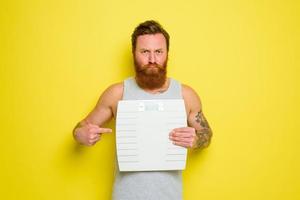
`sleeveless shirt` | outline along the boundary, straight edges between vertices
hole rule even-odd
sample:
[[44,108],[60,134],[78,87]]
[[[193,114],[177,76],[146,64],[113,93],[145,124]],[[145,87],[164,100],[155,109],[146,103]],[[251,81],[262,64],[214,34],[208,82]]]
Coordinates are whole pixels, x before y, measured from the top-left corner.
[[[148,171],[126,172],[120,172],[118,167],[117,158],[115,158],[115,180],[113,186],[112,200],[182,200],[182,170],[162,171]],[[170,83],[168,88],[165,92],[156,94],[152,94],[145,91],[138,86],[134,78],[131,77],[123,81],[124,83],[123,100],[142,100],[165,99],[182,99],[181,88],[181,84],[177,81],[171,78],[169,79]]]

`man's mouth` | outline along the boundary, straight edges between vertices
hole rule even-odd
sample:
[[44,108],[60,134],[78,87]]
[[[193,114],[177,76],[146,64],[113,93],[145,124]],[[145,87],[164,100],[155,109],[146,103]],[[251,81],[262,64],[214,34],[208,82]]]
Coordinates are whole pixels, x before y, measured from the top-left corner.
[[144,66],[147,68],[154,68],[161,69],[164,67],[156,63],[154,64],[148,64]]
[[154,64],[150,64],[152,65],[147,65],[148,68],[155,68],[153,67],[158,68],[158,65]]

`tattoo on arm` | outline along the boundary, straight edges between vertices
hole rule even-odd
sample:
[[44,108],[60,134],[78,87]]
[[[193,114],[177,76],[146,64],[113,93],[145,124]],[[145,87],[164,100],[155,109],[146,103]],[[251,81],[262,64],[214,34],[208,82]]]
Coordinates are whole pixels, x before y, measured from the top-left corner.
[[196,130],[196,135],[198,136],[198,140],[197,143],[196,148],[202,149],[208,146],[209,146],[211,139],[212,135],[212,131],[202,111],[199,111],[195,117],[196,118],[196,122],[200,124],[201,128],[202,129]]

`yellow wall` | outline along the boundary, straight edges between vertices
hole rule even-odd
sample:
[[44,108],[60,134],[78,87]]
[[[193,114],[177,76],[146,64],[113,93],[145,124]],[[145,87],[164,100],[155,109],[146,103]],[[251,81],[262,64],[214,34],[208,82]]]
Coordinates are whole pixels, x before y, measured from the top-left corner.
[[130,34],[137,24],[147,19],[155,19],[161,22],[171,35],[171,46],[169,58],[169,75],[193,87],[199,94],[202,100],[204,111],[214,131],[213,141],[210,147],[201,153],[189,152],[187,169],[184,173],[184,199],[227,200],[259,200],[300,199],[300,171],[299,128],[297,116],[300,112],[299,105],[299,82],[300,8],[299,1],[268,0],[246,1],[239,0],[185,1],[160,0],[146,1],[84,0],[80,1],[64,0],[50,0],[46,1],[30,0],[0,2],[0,60],[1,118],[0,199],[37,200],[92,200],[109,198],[113,179],[114,134],[104,135],[102,142],[91,148],[77,146],[71,136],[72,127],[92,109],[102,91],[110,84],[122,80],[133,73],[130,49]]

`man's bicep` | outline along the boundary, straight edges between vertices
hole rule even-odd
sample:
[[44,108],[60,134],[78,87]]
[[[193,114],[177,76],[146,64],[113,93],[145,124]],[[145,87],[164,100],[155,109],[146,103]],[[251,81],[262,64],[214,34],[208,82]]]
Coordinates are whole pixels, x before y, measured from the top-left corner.
[[97,125],[102,126],[103,124],[111,119],[113,115],[111,110],[109,106],[101,104],[97,105],[88,115],[85,119],[86,122]]
[[191,103],[190,104],[190,111],[188,115],[188,125],[195,128],[196,130],[197,128],[197,130],[201,128],[201,124],[199,122],[199,117],[201,114],[202,113],[203,115],[201,103],[199,99],[199,101],[195,101]]
[[191,89],[186,93],[187,95],[186,102],[187,102],[189,110],[188,121],[188,125],[195,128],[195,132],[197,136],[197,140],[196,147],[197,149],[201,149],[207,147],[210,143],[212,135],[212,131],[205,117],[203,112],[202,107],[199,96]]
[[89,114],[85,119],[87,122],[101,126],[106,122],[112,119],[114,115],[113,111],[113,107],[115,107],[122,94],[119,92],[121,91],[119,85],[113,85],[106,89],[100,97],[95,107]]
[[193,127],[197,130],[203,129],[207,129],[210,128],[207,120],[205,116],[204,115],[201,102],[200,99],[196,93],[195,96],[191,102],[190,103],[190,112],[188,118],[188,122],[189,126]]
[[188,86],[184,85],[183,90],[183,94],[186,106],[188,116],[187,121],[188,119],[188,124],[190,127],[194,127],[195,129],[199,129],[200,127],[198,123],[196,122],[197,118],[196,119],[198,112],[202,111],[202,107],[200,99],[198,95],[193,89]]

